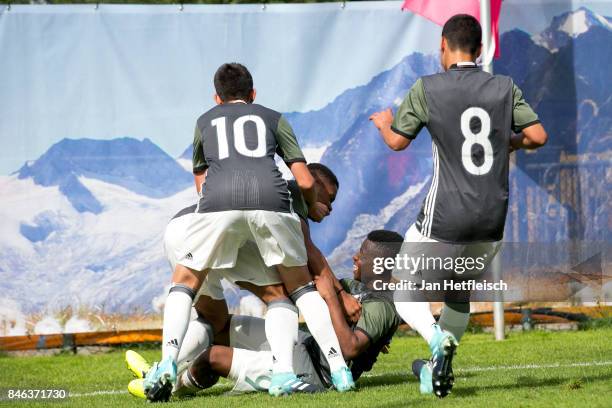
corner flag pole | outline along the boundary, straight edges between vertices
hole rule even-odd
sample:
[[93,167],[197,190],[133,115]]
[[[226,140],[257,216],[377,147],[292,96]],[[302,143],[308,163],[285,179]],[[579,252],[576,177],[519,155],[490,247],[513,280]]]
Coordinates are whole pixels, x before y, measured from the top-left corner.
[[[480,0],[480,21],[482,29],[482,69],[486,72],[493,74],[493,59],[495,51],[495,43],[493,40],[491,30],[491,4],[490,0]],[[493,312],[495,340],[504,340],[505,336],[504,329],[504,313],[503,294],[498,291],[495,296],[495,301],[493,304]],[[491,262],[492,273],[495,281],[501,279],[501,256],[499,252]]]

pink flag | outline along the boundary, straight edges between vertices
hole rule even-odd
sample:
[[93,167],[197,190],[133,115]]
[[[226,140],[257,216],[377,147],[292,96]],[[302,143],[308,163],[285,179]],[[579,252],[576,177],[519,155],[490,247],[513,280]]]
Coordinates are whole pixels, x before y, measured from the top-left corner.
[[[404,0],[402,10],[409,10],[426,18],[441,26],[449,19],[456,14],[468,14],[473,16],[480,20],[480,0]],[[499,58],[500,54],[499,39],[499,19],[501,8],[501,0],[491,0],[491,28],[495,44],[495,57]]]

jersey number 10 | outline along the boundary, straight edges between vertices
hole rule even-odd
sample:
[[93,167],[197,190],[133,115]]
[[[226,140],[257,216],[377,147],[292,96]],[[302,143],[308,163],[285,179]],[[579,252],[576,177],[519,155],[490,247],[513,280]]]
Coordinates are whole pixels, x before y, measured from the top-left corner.
[[[234,146],[237,152],[242,155],[247,157],[258,158],[266,156],[266,127],[262,118],[255,115],[245,115],[236,119],[233,123]],[[220,117],[211,121],[211,125],[216,128],[217,133],[219,160],[225,159],[229,157],[229,149],[226,125],[226,117]],[[250,149],[246,146],[246,142],[244,129],[247,122],[252,122],[256,124],[257,141],[257,145],[254,149]]]
[[[465,140],[462,146],[462,161],[463,165],[468,172],[474,175],[483,175],[489,172],[493,164],[493,148],[489,138],[491,130],[491,120],[489,115],[484,109],[477,107],[471,107],[464,111],[461,117],[461,130]],[[478,144],[482,146],[484,150],[484,160],[482,164],[478,166],[474,163],[472,155],[472,148],[474,144]],[[475,134],[470,127],[470,121],[475,117],[481,121],[481,128],[479,132]]]

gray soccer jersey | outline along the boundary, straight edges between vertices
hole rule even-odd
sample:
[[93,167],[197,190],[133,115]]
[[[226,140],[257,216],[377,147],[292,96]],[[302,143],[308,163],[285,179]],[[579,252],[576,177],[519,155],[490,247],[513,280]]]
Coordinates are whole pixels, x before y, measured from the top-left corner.
[[417,82],[398,110],[392,128],[396,132],[413,140],[423,126],[427,127],[432,137],[433,167],[432,183],[416,222],[416,226],[423,235],[440,241],[459,243],[497,241],[502,239],[508,201],[509,142],[512,130],[517,131],[538,122],[538,118],[522,98],[522,94],[508,77],[496,76],[483,72],[475,66],[461,67],[454,66],[446,72],[424,77]]
[[194,138],[194,155],[193,160],[194,172],[207,171],[205,186],[198,208],[198,212],[211,212],[231,210],[266,210],[280,212],[291,212],[290,197],[287,185],[275,163],[274,156],[276,152],[288,163],[296,162],[305,160],[290,126],[280,113],[257,104],[229,103],[216,106],[201,116],[197,122]]

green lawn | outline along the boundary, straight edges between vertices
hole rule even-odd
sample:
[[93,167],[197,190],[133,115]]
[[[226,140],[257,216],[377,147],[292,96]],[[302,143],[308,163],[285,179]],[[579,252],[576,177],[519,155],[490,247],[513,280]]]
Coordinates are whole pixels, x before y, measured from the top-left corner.
[[[585,331],[512,333],[504,342],[494,342],[491,334],[467,334],[462,341],[454,365],[457,378],[453,394],[443,400],[419,394],[416,381],[408,374],[410,362],[415,358],[426,355],[426,346],[419,337],[395,337],[390,354],[382,356],[374,369],[358,382],[359,391],[343,395],[333,392],[312,396],[301,395],[276,399],[264,394],[253,394],[238,396],[223,396],[231,387],[226,381],[196,398],[172,403],[167,406],[203,407],[263,407],[268,408],[280,406],[338,407],[455,406],[459,407],[480,406],[555,406],[612,407],[612,328],[602,328]],[[68,401],[51,404],[54,407],[70,406],[77,407],[114,406],[119,407],[144,406],[145,402],[132,397],[125,391],[127,383],[131,378],[123,363],[123,350],[119,349],[112,352],[90,356],[65,354],[40,357],[0,357],[0,387],[45,388],[59,387],[68,389],[73,396]],[[41,403],[0,402],[0,406],[42,406]],[[158,356],[158,350],[144,350],[143,355],[152,360]]]

